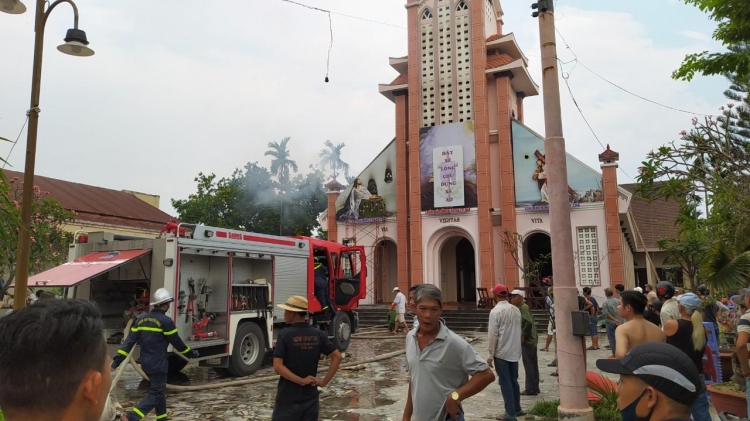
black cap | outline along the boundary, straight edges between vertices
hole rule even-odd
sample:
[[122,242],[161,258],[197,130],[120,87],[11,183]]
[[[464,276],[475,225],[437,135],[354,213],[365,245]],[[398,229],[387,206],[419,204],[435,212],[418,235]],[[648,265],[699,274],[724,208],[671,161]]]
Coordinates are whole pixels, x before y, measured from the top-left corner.
[[623,359],[600,359],[596,361],[597,368],[603,372],[636,376],[647,384],[676,402],[689,406],[696,400],[700,387],[700,375],[691,359],[680,349],[669,344],[661,342],[651,342],[635,346]]

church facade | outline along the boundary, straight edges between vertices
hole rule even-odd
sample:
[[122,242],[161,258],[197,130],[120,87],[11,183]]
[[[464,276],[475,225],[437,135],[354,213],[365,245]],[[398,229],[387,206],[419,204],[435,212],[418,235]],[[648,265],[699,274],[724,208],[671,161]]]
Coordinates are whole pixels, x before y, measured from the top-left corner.
[[[512,33],[503,33],[503,14],[499,0],[423,0],[406,3],[408,18],[408,57],[390,58],[390,66],[399,74],[392,82],[378,86],[381,94],[394,103],[394,138],[349,187],[343,189],[337,182],[328,183],[328,208],[319,219],[330,240],[364,246],[368,252],[368,303],[390,302],[394,285],[404,290],[412,285],[430,283],[441,288],[447,302],[475,302],[480,288],[490,288],[498,282],[513,286],[531,286],[546,278],[554,280],[550,247],[546,163],[543,137],[524,124],[524,102],[540,94],[527,69],[528,62]],[[664,257],[638,233],[638,223],[632,211],[633,191],[618,185],[616,171],[619,155],[608,147],[599,156],[600,168],[590,168],[571,155],[567,156],[568,178],[577,285],[593,287],[595,295],[603,296],[602,289],[618,282],[632,287],[655,279],[655,266],[662,265]]]

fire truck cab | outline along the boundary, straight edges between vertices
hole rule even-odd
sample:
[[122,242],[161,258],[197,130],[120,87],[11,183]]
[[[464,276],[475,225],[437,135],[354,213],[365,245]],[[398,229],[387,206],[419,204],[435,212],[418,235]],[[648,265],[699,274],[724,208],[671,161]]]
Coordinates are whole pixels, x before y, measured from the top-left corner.
[[[104,316],[105,336],[122,331],[129,319],[149,311],[148,304],[151,292],[164,286],[176,299],[166,314],[174,320],[181,338],[200,353],[199,364],[224,374],[242,376],[253,374],[262,364],[266,355],[275,345],[275,338],[284,325],[284,311],[276,307],[292,295],[306,296],[308,300],[309,322],[327,332],[338,349],[347,350],[352,334],[358,330],[357,306],[366,294],[366,260],[363,246],[346,246],[314,238],[273,236],[200,225],[176,224],[166,227],[160,238],[122,241],[90,239],[88,243],[71,244],[67,263],[29,278],[29,287],[63,287],[66,297],[92,300],[98,303]],[[334,316],[322,311],[323,307],[315,296],[314,268],[318,263],[327,267],[328,294],[336,312]],[[169,371],[181,370],[187,362],[182,356],[172,352]]]

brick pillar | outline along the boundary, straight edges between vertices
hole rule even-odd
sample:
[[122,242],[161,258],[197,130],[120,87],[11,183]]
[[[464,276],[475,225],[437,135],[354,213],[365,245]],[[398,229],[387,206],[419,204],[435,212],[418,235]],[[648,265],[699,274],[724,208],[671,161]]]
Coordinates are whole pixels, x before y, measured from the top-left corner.
[[424,274],[422,233],[420,161],[420,138],[419,134],[420,122],[420,78],[421,48],[419,44],[418,11],[417,3],[410,3],[414,6],[407,5],[408,15],[408,91],[417,94],[407,95],[408,169],[408,193],[409,197],[408,208],[409,249],[410,285],[418,285],[424,283]]
[[[501,214],[502,224],[500,228],[504,232],[505,230],[516,233],[516,206],[512,140],[511,131],[511,92],[512,88],[511,83],[512,74],[506,72],[494,73],[497,94],[498,126],[498,137],[500,157],[501,203]],[[508,248],[504,247],[504,264],[501,281],[507,285],[520,285],[518,274],[519,270]]]
[[607,149],[598,156],[601,163],[603,182],[603,189],[606,229],[607,249],[604,253],[607,253],[606,258],[609,263],[610,281],[609,285],[621,284],[625,285],[625,278],[622,247],[622,237],[619,214],[618,197],[619,196],[616,170],[618,166],[619,154],[612,150],[607,144]]
[[396,187],[397,251],[397,277],[399,289],[406,292],[410,286],[410,274],[409,265],[410,261],[409,228],[409,188],[409,177],[407,141],[408,137],[408,127],[407,90],[394,92],[396,109],[396,168],[395,175]]
[[494,263],[493,240],[493,227],[490,209],[492,205],[491,188],[489,125],[489,120],[486,66],[486,38],[484,28],[484,2],[471,2],[471,50],[473,102],[473,113],[474,117],[477,173],[478,219],[478,248],[475,252],[479,256],[480,276],[481,281],[479,287],[491,288],[496,282]]
[[522,93],[518,93],[517,96],[516,106],[517,110],[517,120],[522,123],[524,122],[524,105],[523,101],[526,95]]
[[334,179],[327,183],[325,185],[327,196],[327,223],[328,241],[339,242],[337,228],[337,223],[335,202],[344,186]]

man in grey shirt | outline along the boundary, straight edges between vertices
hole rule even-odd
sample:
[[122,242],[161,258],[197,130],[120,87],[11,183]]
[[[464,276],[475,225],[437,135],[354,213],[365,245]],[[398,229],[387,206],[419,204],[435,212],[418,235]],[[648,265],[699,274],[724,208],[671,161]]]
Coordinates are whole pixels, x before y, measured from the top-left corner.
[[480,357],[469,343],[446,327],[440,320],[442,312],[442,298],[440,290],[433,285],[426,284],[419,287],[415,292],[416,312],[420,327],[409,332],[406,338],[406,358],[410,376],[409,391],[402,421],[438,421],[447,420],[464,421],[461,402],[483,390],[494,381],[495,377],[487,363]]

